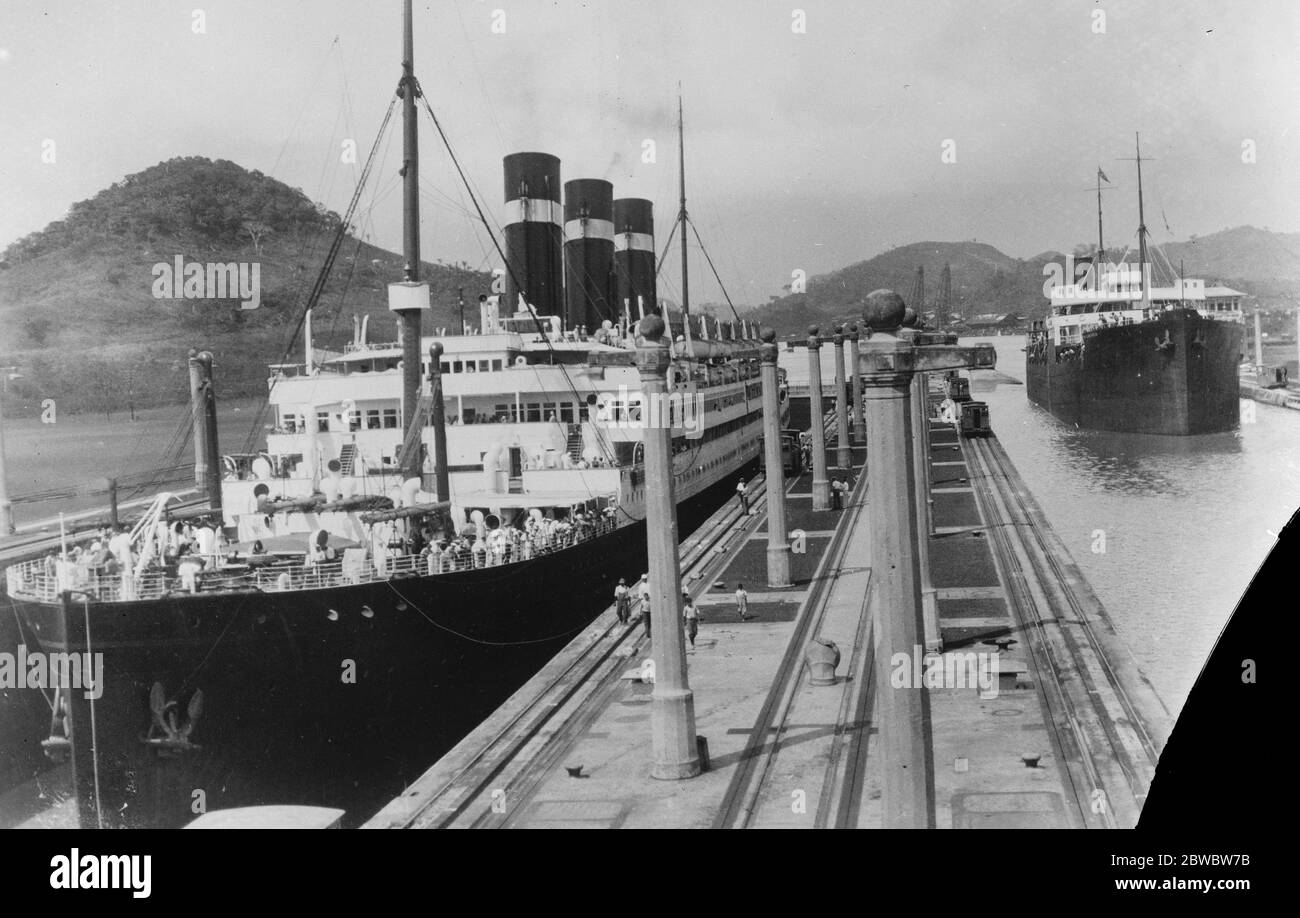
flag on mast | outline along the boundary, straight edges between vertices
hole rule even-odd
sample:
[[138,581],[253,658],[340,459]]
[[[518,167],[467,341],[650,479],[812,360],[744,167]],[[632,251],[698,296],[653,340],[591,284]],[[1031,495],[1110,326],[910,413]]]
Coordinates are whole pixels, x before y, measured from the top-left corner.
[[1107,176],[1105,174],[1099,166],[1098,168],[1098,175],[1101,180],[1106,182],[1111,183]]

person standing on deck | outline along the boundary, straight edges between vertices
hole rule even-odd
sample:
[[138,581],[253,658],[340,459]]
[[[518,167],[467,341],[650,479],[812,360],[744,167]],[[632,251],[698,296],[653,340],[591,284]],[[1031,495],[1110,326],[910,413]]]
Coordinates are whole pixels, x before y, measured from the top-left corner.
[[739,481],[736,488],[737,496],[742,507],[742,514],[747,516],[749,514],[748,495],[747,486],[745,481],[742,477]]
[[619,622],[623,624],[627,624],[630,617],[630,592],[626,585],[625,579],[620,578],[614,592],[616,611]]
[[639,591],[641,602],[641,616],[644,623],[646,637],[649,639],[651,635],[650,601],[651,593],[650,587],[648,581],[648,573],[643,573],[640,578]]
[[698,627],[701,614],[688,593],[683,593],[683,621],[688,639],[692,648],[695,648],[695,639],[698,633]]
[[739,583],[734,595],[736,602],[739,617],[742,622],[746,620],[748,608],[748,595],[742,583]]

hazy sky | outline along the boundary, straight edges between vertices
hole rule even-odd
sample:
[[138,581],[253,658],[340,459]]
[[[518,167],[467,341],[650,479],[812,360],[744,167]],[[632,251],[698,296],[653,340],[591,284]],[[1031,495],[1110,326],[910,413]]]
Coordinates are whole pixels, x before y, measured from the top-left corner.
[[[520,149],[550,151],[562,159],[562,178],[605,177],[617,193],[654,199],[661,246],[676,209],[676,85],[685,93],[689,209],[734,298],[758,304],[789,282],[792,269],[823,273],[910,241],[978,239],[1020,257],[1095,237],[1095,196],[1089,192],[1099,163],[1117,188],[1107,195],[1107,247],[1134,239],[1136,202],[1132,135],[1142,132],[1149,225],[1157,241],[1247,224],[1299,230],[1300,3],[1102,0],[923,2],[624,0],[450,0],[416,4],[416,73],[493,217],[502,217],[501,156]],[[141,0],[121,3],[0,0],[0,247],[62,216],[71,203],[164,159],[187,154],[226,159],[269,173],[342,212],[359,167],[340,162],[345,139],[368,151],[399,76],[401,31],[399,0]],[[427,119],[421,118],[424,258],[496,265],[466,214],[466,200]],[[374,242],[400,249],[399,137],[394,131],[364,201]],[[691,268],[694,298],[719,298],[698,255]],[[656,141],[656,162],[642,162],[645,140]],[[675,263],[661,289],[677,296]],[[1242,162],[1245,142],[1252,141],[1255,162]]]

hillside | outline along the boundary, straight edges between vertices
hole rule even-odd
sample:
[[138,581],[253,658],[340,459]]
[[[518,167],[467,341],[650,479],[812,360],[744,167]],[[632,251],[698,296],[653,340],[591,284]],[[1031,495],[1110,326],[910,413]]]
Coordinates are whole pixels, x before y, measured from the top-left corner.
[[[185,355],[194,345],[212,350],[217,360],[218,390],[225,397],[259,396],[265,393],[265,365],[281,360],[341,218],[281,182],[230,162],[191,157],[167,161],[131,176],[70,209],[67,217],[9,246],[0,263],[0,364],[17,366],[22,378],[11,382],[5,411],[32,414],[44,398],[55,398],[61,412],[104,411],[183,402],[188,394]],[[382,340],[395,337],[394,320],[387,308],[386,284],[402,279],[401,257],[347,236],[314,315],[317,344],[339,347],[352,336],[352,315],[371,315],[371,337]],[[173,264],[178,255],[184,262],[259,264],[261,306],[242,310],[236,298],[155,298],[155,264]],[[458,286],[471,304],[489,288],[490,276],[467,267],[425,263],[422,274],[432,287],[431,326],[454,326]]]
[[[806,292],[777,298],[748,314],[785,335],[803,333],[809,324],[829,325],[859,318],[862,298],[873,289],[888,288],[899,291],[910,304],[918,267],[924,268],[926,311],[935,309],[944,264],[950,267],[952,282],[951,311],[961,316],[1013,313],[1038,317],[1046,310],[1044,266],[1064,263],[1064,254],[1047,251],[1026,259],[1011,258],[990,245],[978,243],[922,242],[899,247],[832,273],[809,278]],[[1300,234],[1281,234],[1249,227],[1239,227],[1183,242],[1159,246],[1176,269],[1182,259],[1184,273],[1231,286],[1251,295],[1247,306],[1265,309],[1291,309],[1300,303]]]

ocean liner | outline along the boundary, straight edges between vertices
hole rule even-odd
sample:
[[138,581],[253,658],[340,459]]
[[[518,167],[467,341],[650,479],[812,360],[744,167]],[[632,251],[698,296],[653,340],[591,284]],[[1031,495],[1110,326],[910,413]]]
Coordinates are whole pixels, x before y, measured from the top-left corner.
[[[406,279],[388,289],[399,340],[374,343],[364,322],[341,352],[313,346],[308,302],[304,360],[271,367],[269,404],[275,415],[262,452],[222,456],[217,446],[211,354],[191,354],[198,477],[211,505],[188,554],[171,494],[160,494],[131,530],[115,536],[111,561],[87,551],[10,566],[6,583],[26,647],[46,653],[103,653],[103,679],[93,692],[61,689],[50,699],[54,716],[43,744],[52,757],[70,757],[82,827],[175,826],[206,810],[267,803],[344,804],[356,818],[390,798],[595,618],[621,576],[635,582],[646,566],[641,423],[653,408],[643,403],[634,347],[638,320],[658,309],[651,201],[614,198],[611,183],[581,178],[561,186],[559,159],[539,152],[505,156],[504,293],[481,303],[478,327],[455,335],[422,335],[430,288],[419,277],[416,117],[422,94],[413,72],[411,2],[406,0],[403,70],[396,95],[403,105]],[[760,457],[761,407],[757,328],[690,314],[684,291],[682,315],[670,317],[674,359],[667,406],[654,406],[672,427],[679,528],[688,532],[718,504]],[[686,220],[684,178],[678,221]]]
[[1026,346],[1026,386],[1028,398],[1062,420],[1082,428],[1168,435],[1196,435],[1235,429],[1239,422],[1238,367],[1242,354],[1244,327],[1240,292],[1222,287],[1207,287],[1203,280],[1183,277],[1179,271],[1167,286],[1153,286],[1142,207],[1140,147],[1137,156],[1139,209],[1138,262],[1106,265],[1101,237],[1100,182],[1104,175],[1098,170],[1098,248],[1080,282],[1051,286],[1049,315],[1032,323]]

